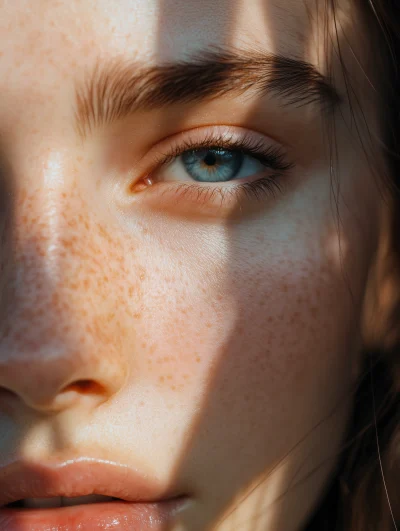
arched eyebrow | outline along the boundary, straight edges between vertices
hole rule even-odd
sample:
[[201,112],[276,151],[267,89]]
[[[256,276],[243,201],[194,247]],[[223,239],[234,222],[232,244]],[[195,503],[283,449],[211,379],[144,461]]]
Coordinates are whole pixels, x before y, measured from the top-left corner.
[[175,104],[196,103],[227,94],[239,95],[251,90],[262,96],[278,96],[284,105],[318,105],[325,111],[333,111],[343,100],[329,79],[323,76],[314,65],[301,60],[268,53],[261,50],[253,51],[211,46],[192,55],[189,59],[157,65],[150,65],[120,57],[107,60],[98,60],[92,70],[76,90],[75,130],[83,140],[94,128],[111,124],[116,121],[124,119],[136,112],[150,111]]

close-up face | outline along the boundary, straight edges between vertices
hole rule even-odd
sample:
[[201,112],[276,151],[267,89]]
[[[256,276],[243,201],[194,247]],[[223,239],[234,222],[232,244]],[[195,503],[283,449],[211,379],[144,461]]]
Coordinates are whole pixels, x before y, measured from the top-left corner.
[[[0,165],[1,169],[0,342],[0,469],[8,470],[18,462],[30,467],[96,460],[137,474],[139,487],[122,487],[115,497],[146,502],[183,496],[173,518],[157,517],[131,528],[123,518],[103,516],[103,529],[243,530],[300,531],[315,509],[333,472],[352,410],[351,390],[361,366],[363,298],[378,243],[382,201],[377,180],[358,135],[367,138],[365,123],[356,128],[353,117],[362,111],[350,104],[343,66],[351,71],[355,97],[362,107],[374,136],[379,133],[377,103],[355,56],[367,63],[369,41],[358,9],[346,0],[339,2],[336,31],[324,2],[301,0],[95,0],[48,1],[0,0]],[[0,517],[0,529],[29,529],[22,516],[7,527]],[[16,499],[0,473],[4,505]],[[327,30],[336,34],[336,41],[324,38]],[[162,513],[165,501],[155,506]]]

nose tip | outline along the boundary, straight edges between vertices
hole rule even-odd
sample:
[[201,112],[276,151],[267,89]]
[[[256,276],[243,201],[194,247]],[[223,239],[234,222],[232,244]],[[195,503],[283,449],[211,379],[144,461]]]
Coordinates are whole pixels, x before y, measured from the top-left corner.
[[42,413],[55,413],[68,409],[93,409],[110,399],[124,387],[127,374],[126,366],[122,357],[118,358],[115,351],[108,345],[99,344],[92,341],[74,343],[63,337],[59,329],[55,328],[61,336],[50,337],[43,335],[42,345],[37,337],[35,343],[29,342],[26,336],[19,342],[13,337],[8,341],[0,341],[0,407],[6,403],[13,409],[27,408]]
[[89,380],[78,380],[66,386],[58,393],[54,397],[50,396],[37,397],[36,400],[31,397],[25,397],[25,403],[30,407],[40,412],[56,413],[67,409],[71,409],[76,403],[85,400],[93,406],[95,406],[107,399],[107,393],[105,388],[96,382]]
[[90,408],[94,408],[107,400],[110,395],[110,390],[104,386],[93,380],[87,379],[81,379],[70,383],[58,391],[53,391],[47,386],[34,385],[29,388],[15,390],[10,387],[4,386],[0,386],[0,403],[23,403],[25,407],[44,414],[57,413],[74,408],[78,403],[81,408],[83,401]]

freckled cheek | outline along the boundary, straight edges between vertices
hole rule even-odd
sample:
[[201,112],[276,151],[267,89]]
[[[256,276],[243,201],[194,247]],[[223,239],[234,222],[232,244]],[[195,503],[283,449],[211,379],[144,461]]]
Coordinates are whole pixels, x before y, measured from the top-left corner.
[[346,324],[349,317],[348,293],[341,277],[332,275],[325,263],[310,263],[305,260],[293,261],[261,256],[252,268],[241,267],[239,261],[236,270],[227,267],[216,280],[215,274],[200,278],[199,268],[190,267],[182,255],[167,269],[152,250],[148,255],[137,255],[136,261],[147,266],[140,268],[137,264],[115,280],[121,291],[120,304],[124,305],[128,316],[128,331],[125,340],[134,367],[135,380],[142,379],[162,392],[167,391],[173,394],[201,394],[223,364],[222,372],[229,383],[223,389],[227,404],[240,388],[251,401],[271,399],[278,400],[286,388],[292,398],[294,390],[300,393],[310,382],[316,389],[320,383],[314,385],[317,373],[324,375],[329,381],[329,370],[339,371],[346,367],[347,336],[351,334]]
[[[340,277],[330,276],[327,270],[319,264],[299,264],[295,269],[287,268],[274,275],[248,275],[246,284],[236,290],[236,319],[233,326],[230,322],[231,333],[218,348],[210,349],[209,356],[214,358],[219,357],[220,377],[214,372],[213,378],[222,380],[216,386],[220,391],[219,403],[223,414],[230,412],[239,416],[243,415],[247,422],[258,423],[260,418],[264,418],[266,427],[279,423],[282,411],[293,412],[293,400],[296,400],[296,422],[303,420],[313,411],[329,407],[349,382],[352,340],[356,325],[352,318],[354,312],[345,283]],[[274,404],[270,408],[265,404]]]

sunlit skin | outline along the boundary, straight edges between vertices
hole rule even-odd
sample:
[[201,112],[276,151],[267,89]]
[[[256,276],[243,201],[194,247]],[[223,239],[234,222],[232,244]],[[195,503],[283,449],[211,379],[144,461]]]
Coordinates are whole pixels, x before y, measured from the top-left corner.
[[[317,106],[285,107],[277,99],[226,95],[200,104],[175,105],[163,110],[140,112],[111,126],[94,130],[82,141],[73,125],[76,83],[96,60],[128,55],[153,63],[181,59],[187,52],[214,44],[232,44],[245,48],[256,44],[268,51],[309,60],[323,73],[326,65],[317,22],[306,14],[315,2],[262,0],[258,1],[133,0],[1,1],[0,6],[0,135],[2,203],[1,229],[0,466],[19,458],[38,461],[86,456],[122,462],[193,498],[172,529],[299,531],[317,506],[333,472],[352,409],[350,389],[359,373],[363,298],[379,239],[381,196],[350,121],[348,101],[335,120],[340,171],[340,241],[330,174],[329,150],[323,136],[323,119]],[[196,127],[208,132],[218,126],[229,126],[239,134],[250,132],[281,148],[293,167],[282,179],[282,192],[256,200],[249,197],[205,204],[172,192],[178,181],[191,180],[181,167],[179,173],[157,169],[157,184],[134,188],[152,167],[153,153]],[[352,46],[361,57],[365,52],[361,20],[343,1],[342,28],[351,28]],[[374,104],[365,82],[359,92],[373,131],[378,132]],[[345,92],[336,55],[333,62],[337,90]],[[347,47],[342,51],[356,78],[362,79]]]

